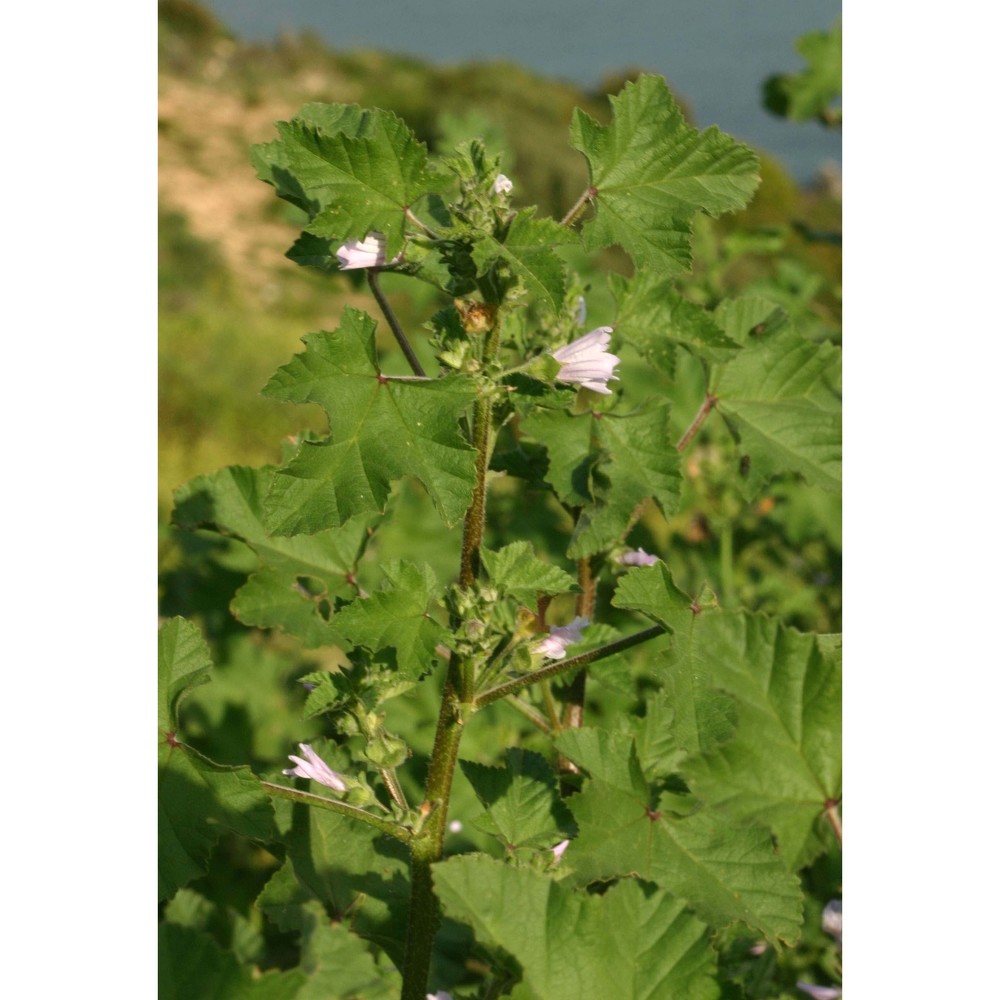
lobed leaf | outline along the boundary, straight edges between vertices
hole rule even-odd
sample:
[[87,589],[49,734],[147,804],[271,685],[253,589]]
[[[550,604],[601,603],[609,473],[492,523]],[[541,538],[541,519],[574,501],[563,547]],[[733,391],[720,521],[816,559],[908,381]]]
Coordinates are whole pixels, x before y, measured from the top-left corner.
[[514,957],[523,969],[524,981],[536,997],[548,1000],[714,1000],[721,995],[715,980],[715,957],[707,927],[664,891],[653,891],[630,880],[613,887],[603,895],[590,895],[527,869],[517,869],[485,857],[465,855],[434,865],[434,886],[447,914],[470,923],[481,943],[500,948]]
[[327,411],[331,434],[324,442],[303,441],[292,460],[276,473],[265,501],[265,526],[275,535],[312,534],[346,522],[355,515],[383,511],[392,482],[409,473],[422,482],[448,526],[460,520],[470,502],[474,480],[474,452],[456,426],[476,394],[470,379],[460,376],[429,380],[383,376],[376,359],[373,318],[347,307],[337,333],[315,333],[305,337],[306,350],[277,372],[264,389],[264,395],[293,402],[317,402]]
[[508,595],[523,604],[533,608],[537,594],[553,596],[579,591],[579,587],[574,577],[558,567],[537,558],[529,541],[513,542],[496,552],[484,548],[481,552],[481,557],[492,584],[502,594]]
[[588,250],[619,243],[640,268],[651,267],[663,275],[676,275],[690,267],[690,219],[698,211],[714,215],[744,208],[759,183],[759,163],[754,153],[713,126],[701,132],[688,126],[662,78],[643,74],[636,82],[629,82],[618,96],[610,98],[614,121],[603,127],[578,108],[571,124],[571,144],[587,157],[591,185],[595,190],[596,217],[586,223],[581,234]]

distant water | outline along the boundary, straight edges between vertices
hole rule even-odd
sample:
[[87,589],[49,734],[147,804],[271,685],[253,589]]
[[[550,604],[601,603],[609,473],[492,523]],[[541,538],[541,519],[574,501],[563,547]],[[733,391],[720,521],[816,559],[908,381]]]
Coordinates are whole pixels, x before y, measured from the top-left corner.
[[686,101],[699,128],[711,124],[779,158],[799,181],[810,181],[824,163],[841,163],[840,134],[813,124],[790,124],[762,110],[761,83],[771,73],[797,71],[804,65],[793,44],[803,33],[829,28],[841,14],[839,0],[565,0],[210,0],[206,3],[240,38],[269,41],[283,32],[310,30],[337,51],[365,48],[411,54],[441,64],[502,59],[517,62],[537,72],[591,88],[607,73],[637,67],[663,74],[676,94]]

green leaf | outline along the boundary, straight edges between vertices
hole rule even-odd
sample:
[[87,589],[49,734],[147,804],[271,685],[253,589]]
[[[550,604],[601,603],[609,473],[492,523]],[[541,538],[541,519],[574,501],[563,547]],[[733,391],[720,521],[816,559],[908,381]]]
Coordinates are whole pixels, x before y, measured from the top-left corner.
[[610,97],[614,118],[609,126],[602,126],[577,108],[571,126],[572,145],[588,158],[591,186],[596,189],[596,217],[583,227],[583,241],[588,249],[619,243],[640,268],[651,267],[666,275],[676,275],[690,267],[690,218],[700,211],[715,215],[745,207],[759,182],[757,156],[747,147],[739,144],[713,126],[700,133],[684,123],[682,114],[661,77],[645,75],[627,85],[617,97]]
[[310,917],[302,908],[309,899],[317,899],[336,919],[350,919],[353,931],[383,947],[398,966],[402,964],[409,894],[408,852],[403,844],[351,818],[298,803],[279,802],[274,806],[286,853],[285,865],[267,883],[256,904],[283,928],[308,929]]
[[753,328],[751,340],[737,355],[714,370],[710,382],[719,409],[739,445],[745,494],[753,497],[774,475],[786,472],[799,473],[809,482],[829,491],[839,491],[841,482],[840,350],[831,344],[809,341],[798,336],[791,328],[763,321]]
[[472,924],[480,943],[503,949],[521,963],[526,983],[537,997],[552,1000],[714,1000],[721,995],[715,981],[715,957],[706,926],[685,910],[683,904],[662,891],[651,892],[632,880],[619,884],[600,896],[574,890],[530,870],[513,868],[482,856],[465,855],[434,866],[434,886],[447,914]]
[[583,508],[567,553],[574,560],[608,550],[623,539],[639,514],[642,503],[652,498],[667,515],[674,512],[679,504],[680,486],[679,458],[675,448],[667,446],[670,409],[666,402],[626,415],[603,412],[576,415],[561,411],[539,411],[522,421],[523,432],[546,446],[550,466],[545,478],[566,506]]
[[264,842],[276,835],[270,801],[248,767],[226,767],[216,764],[176,740],[176,733],[181,729],[177,712],[181,698],[189,688],[207,682],[212,665],[208,650],[196,626],[178,617],[162,626],[159,636],[159,698],[158,725],[160,733],[158,764],[159,899],[166,899],[182,886],[205,871],[212,848],[225,829]]
[[673,514],[679,506],[681,484],[678,452],[669,442],[670,405],[663,402],[644,411],[625,415],[594,413],[596,439],[604,452],[595,477],[595,503],[583,509],[568,550],[570,558],[583,558],[609,549],[622,540],[637,519],[646,500],[654,500],[666,516]]
[[172,746],[162,741],[159,748],[158,829],[159,853],[159,899],[167,899],[179,888],[206,871],[212,848],[225,830],[262,842],[273,840],[276,834],[270,800],[248,767],[227,767],[213,763],[185,745]]
[[297,995],[297,1000],[329,1000],[333,998],[362,998],[366,1000],[395,1000],[399,995],[401,980],[396,971],[379,968],[363,939],[352,933],[344,923],[331,923],[319,903],[312,902],[302,908],[303,949],[301,970],[309,976],[308,981]]
[[224,951],[206,933],[172,923],[162,923],[159,928],[158,953],[158,1000],[292,1000],[301,996],[300,990],[307,979],[299,968],[283,972],[270,971],[258,977],[252,967],[241,965],[234,955]]
[[579,591],[576,580],[567,572],[536,557],[530,542],[521,541],[507,545],[496,553],[484,548],[481,553],[482,561],[493,585],[502,594],[510,596],[522,604],[533,607],[538,594],[553,596]]
[[[583,790],[568,801],[580,829],[562,859],[573,868],[572,880],[579,884],[631,874],[665,887],[692,907],[701,918],[720,928],[739,920],[770,939],[793,943],[799,936],[802,919],[802,898],[797,881],[774,851],[769,831],[763,827],[735,827],[718,812],[706,809],[680,819],[658,809],[642,773],[633,741],[629,740],[627,757],[610,765],[583,753],[577,762],[587,770],[587,760],[594,769]],[[564,732],[555,743],[572,760],[581,740]]]
[[386,582],[381,589],[342,608],[337,617],[337,626],[353,644],[364,646],[374,653],[387,648],[395,649],[399,673],[416,680],[431,669],[435,661],[435,647],[447,639],[448,631],[429,616],[429,611],[440,596],[436,579],[430,566],[392,561],[382,567]]
[[161,734],[179,729],[178,714],[179,703],[189,689],[208,682],[212,663],[208,647],[196,625],[177,616],[160,628],[158,644],[158,726]]
[[276,470],[269,466],[258,469],[231,467],[195,479],[175,492],[174,523],[189,530],[205,527],[247,543],[264,564],[237,593],[230,606],[234,615],[246,625],[267,628],[278,628],[301,639],[307,648],[338,643],[339,635],[330,617],[335,602],[353,597],[356,591],[350,581],[371,534],[369,520],[357,518],[309,537],[271,537],[264,528],[264,500]]
[[566,278],[565,265],[551,248],[555,245],[577,242],[578,238],[574,232],[550,219],[533,219],[535,208],[518,212],[500,239],[485,233],[475,243],[472,255],[479,276],[485,275],[487,271],[501,261],[505,262],[527,290],[555,313],[561,308],[566,292]]
[[293,402],[317,402],[328,412],[331,435],[325,442],[303,442],[291,462],[277,471],[265,502],[265,524],[277,536],[319,532],[360,514],[383,511],[392,481],[411,474],[422,482],[449,527],[462,517],[470,502],[474,480],[474,453],[456,427],[476,393],[469,379],[458,375],[434,380],[386,377],[380,373],[374,343],[375,321],[365,314],[347,307],[337,333],[315,333],[305,337],[306,350],[277,372],[264,389],[264,395]]
[[358,113],[352,108],[331,111],[332,122],[300,119],[277,123],[280,141],[253,149],[259,177],[275,185],[279,195],[307,210],[312,220],[307,232],[342,243],[350,239],[362,240],[371,232],[380,232],[386,236],[386,255],[391,260],[403,246],[406,209],[436,186],[427,169],[427,151],[401,119],[389,112],[378,110]]
[[813,635],[805,635],[760,616],[711,609],[698,616],[688,635],[678,637],[664,659],[663,674],[684,691],[722,691],[734,701],[736,733],[721,742],[711,733],[711,719],[697,709],[696,699],[675,698],[678,741],[690,755],[679,768],[694,792],[706,802],[732,816],[736,822],[759,821],[768,824],[777,836],[779,852],[791,870],[799,870],[825,848],[825,803],[841,797],[841,669],[836,651],[825,651]]
[[724,334],[711,314],[702,307],[686,300],[674,289],[674,281],[654,271],[638,271],[630,281],[616,275],[610,276],[610,284],[617,303],[616,333],[637,348],[655,367],[673,377],[675,368],[674,349],[677,345],[684,347],[697,357],[711,361],[726,360],[740,346]]
[[555,777],[550,766],[540,754],[515,748],[507,748],[503,767],[492,767],[464,760],[458,762],[487,813],[475,822],[477,826],[498,838],[506,848],[531,847],[548,848],[571,834],[574,828],[572,816],[560,798]]
[[797,40],[796,48],[806,61],[808,68],[796,74],[784,74],[772,76],[764,83],[764,101],[766,108],[776,114],[800,123],[815,119],[825,124],[839,123],[839,109],[833,107],[842,94],[842,29],[839,21],[829,32],[820,31],[807,34]]

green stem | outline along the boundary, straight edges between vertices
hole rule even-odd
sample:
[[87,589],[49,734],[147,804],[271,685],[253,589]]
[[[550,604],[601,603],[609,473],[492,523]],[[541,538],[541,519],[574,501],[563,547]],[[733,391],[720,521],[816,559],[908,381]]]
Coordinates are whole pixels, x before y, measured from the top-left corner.
[[413,372],[420,377],[427,377],[423,369],[380,287],[378,279],[378,270],[374,268],[368,268],[366,272],[369,286],[393,333],[398,344],[402,350]]
[[260,784],[269,794],[346,815],[374,827],[383,833],[394,837],[404,842],[409,842],[413,836],[410,830],[399,824],[374,815],[357,807],[321,796],[264,781]]
[[656,625],[647,629],[564,661],[556,661],[530,674],[511,680],[476,697],[474,705],[477,709],[516,692],[539,681],[547,679],[618,653],[664,633],[667,629],[661,625]]
[[453,775],[464,725],[455,693],[456,666],[453,662],[443,696],[425,790],[425,808],[430,810],[425,826],[410,842],[411,862],[410,867],[411,883],[408,928],[403,968],[403,983],[401,1000],[425,1000],[427,983],[434,940],[440,921],[440,907],[434,894],[431,866],[441,858]]
[[460,583],[463,588],[471,587],[478,576],[480,564],[480,551],[485,525],[486,478],[489,461],[489,438],[491,426],[492,402],[488,395],[482,394],[476,400],[473,421],[473,445],[476,449],[475,482],[471,504],[466,514],[463,537],[461,561]]

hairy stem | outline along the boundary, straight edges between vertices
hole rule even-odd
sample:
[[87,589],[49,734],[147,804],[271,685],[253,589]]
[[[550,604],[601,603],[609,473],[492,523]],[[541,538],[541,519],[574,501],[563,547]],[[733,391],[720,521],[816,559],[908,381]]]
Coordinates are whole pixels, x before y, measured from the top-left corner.
[[376,268],[368,268],[366,271],[369,287],[389,325],[413,372],[420,377],[426,377],[426,374],[415,354],[379,285],[378,272]]
[[466,514],[463,537],[460,576],[460,583],[463,588],[471,587],[478,576],[480,564],[480,551],[485,525],[486,477],[489,461],[489,440],[492,410],[492,401],[482,394],[476,401],[473,420],[473,444],[477,453],[475,467],[475,482],[471,504]]
[[458,666],[453,660],[443,695],[425,789],[425,802],[423,808],[429,811],[426,824],[410,842],[411,861],[410,865],[411,883],[408,928],[403,967],[403,983],[401,1000],[424,1000],[434,940],[440,921],[440,908],[433,891],[431,866],[442,857],[451,786],[464,724],[459,706],[454,683],[458,675]]
[[560,225],[571,226],[582,213],[586,205],[592,201],[598,193],[597,189],[590,185],[583,193],[577,201],[570,209],[561,221]]
[[261,785],[270,795],[283,798],[339,813],[351,817],[374,827],[383,833],[394,837],[404,842],[410,841],[412,834],[410,830],[400,824],[384,819],[352,805],[296,789],[262,781]]
[[706,397],[691,423],[678,442],[677,447],[678,451],[683,451],[697,433],[703,423],[711,411],[716,405],[718,401],[717,397],[711,394],[707,394]]
[[530,685],[616,654],[664,633],[667,629],[659,624],[642,631],[564,661],[556,661],[532,673],[507,682],[479,695],[475,700],[475,707],[479,708],[516,692]]

